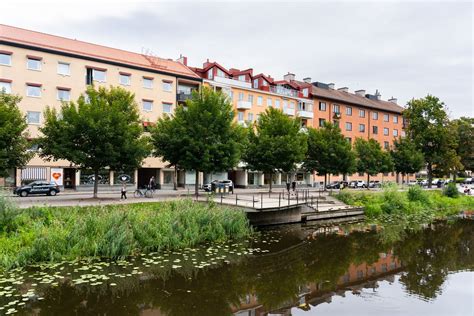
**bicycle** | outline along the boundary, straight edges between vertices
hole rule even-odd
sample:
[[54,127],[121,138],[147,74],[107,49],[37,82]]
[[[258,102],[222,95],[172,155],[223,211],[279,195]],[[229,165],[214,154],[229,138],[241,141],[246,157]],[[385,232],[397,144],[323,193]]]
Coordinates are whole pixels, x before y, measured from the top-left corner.
[[144,187],[146,188],[143,188],[135,190],[134,195],[135,198],[142,198],[140,197],[152,198],[154,193],[154,190],[148,188],[148,187]]

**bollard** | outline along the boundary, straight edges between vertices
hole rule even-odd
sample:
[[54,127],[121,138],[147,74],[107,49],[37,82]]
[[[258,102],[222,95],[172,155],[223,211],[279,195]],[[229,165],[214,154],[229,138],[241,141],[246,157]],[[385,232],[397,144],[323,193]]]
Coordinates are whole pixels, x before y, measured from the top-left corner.
[[236,199],[236,206],[238,203],[238,195],[237,194],[235,195]]
[[221,193],[221,206],[223,203],[223,195]]

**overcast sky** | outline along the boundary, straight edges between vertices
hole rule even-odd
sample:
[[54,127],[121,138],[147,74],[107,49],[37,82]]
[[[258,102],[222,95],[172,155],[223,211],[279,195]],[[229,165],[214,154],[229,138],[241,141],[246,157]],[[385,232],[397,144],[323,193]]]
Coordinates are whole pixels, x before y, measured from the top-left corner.
[[138,52],[146,49],[161,57],[176,59],[181,54],[187,56],[189,66],[200,66],[208,58],[228,68],[253,68],[255,73],[263,72],[279,79],[287,72],[294,72],[298,80],[310,76],[313,81],[332,82],[338,87],[348,86],[351,91],[363,89],[372,94],[377,88],[385,100],[393,96],[404,106],[408,100],[432,94],[438,96],[448,107],[453,118],[465,115],[474,116],[473,93],[473,6],[471,1],[419,2],[407,1],[367,2],[347,1],[343,2],[325,1],[316,2],[226,1],[211,2],[103,1],[15,1],[4,2],[0,11],[0,23],[21,27]]

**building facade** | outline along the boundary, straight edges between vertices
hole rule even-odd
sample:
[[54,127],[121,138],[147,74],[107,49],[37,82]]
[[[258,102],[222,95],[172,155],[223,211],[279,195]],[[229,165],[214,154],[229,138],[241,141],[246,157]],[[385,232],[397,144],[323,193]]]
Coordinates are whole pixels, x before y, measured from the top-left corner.
[[[246,69],[226,68],[216,62],[205,61],[201,67],[188,67],[186,57],[181,57],[177,60],[165,59],[147,54],[140,54],[0,24],[0,88],[22,97],[19,107],[27,119],[29,137],[33,139],[38,136],[39,128],[43,123],[43,113],[47,105],[58,109],[62,102],[76,100],[90,86],[120,86],[134,93],[138,104],[145,129],[163,115],[172,114],[175,108],[191,97],[191,91],[203,84],[227,94],[231,100],[236,113],[235,118],[239,125],[247,126],[258,120],[259,116],[269,107],[279,108],[289,117],[300,117],[303,131],[307,127],[320,127],[325,120],[338,123],[345,137],[352,142],[358,137],[373,138],[380,142],[383,148],[389,149],[395,138],[403,135],[402,107],[398,106],[394,97],[388,101],[381,100],[379,92],[371,95],[362,90],[352,93],[346,88],[335,89],[334,84],[312,82],[310,77],[297,81],[294,74],[287,73],[280,81],[262,73],[255,74],[252,68]],[[55,181],[66,188],[76,189],[93,185],[92,170],[81,170],[68,161],[44,161],[36,155],[24,169],[11,170],[10,176],[2,181],[7,185],[16,185],[35,180]],[[322,181],[321,177],[299,170],[290,174],[276,173],[272,179],[257,170],[247,170],[242,163],[232,170],[201,176],[201,184],[217,179],[232,179],[237,187],[267,186],[271,181],[276,186],[295,180],[301,185],[311,185]],[[147,157],[139,170],[101,171],[99,182],[103,187],[118,184],[118,177],[126,173],[137,186],[145,185],[153,175],[159,187],[172,186],[174,170],[159,158]],[[194,184],[194,172],[178,172],[178,184]],[[331,180],[349,180],[366,179],[364,174],[333,175]],[[393,174],[372,177],[378,180],[396,180]]]
[[[120,86],[134,93],[139,107],[144,127],[154,122],[165,113],[171,114],[179,101],[190,97],[191,89],[198,89],[202,79],[181,62],[121,50],[18,28],[0,25],[0,88],[22,97],[19,107],[27,119],[29,137],[33,139],[38,136],[38,129],[43,123],[43,112],[47,106],[59,108],[62,101],[76,100],[86,89],[88,85],[101,86]],[[47,162],[35,155],[24,169],[12,170],[10,177],[4,180],[8,186],[36,180],[54,181],[68,188],[90,187],[93,183],[92,171],[79,169],[68,161],[53,161]],[[119,172],[108,170],[101,170],[99,181],[101,185],[114,185],[121,174],[129,175],[133,183],[139,185],[147,184],[151,176],[155,176],[159,186],[173,185],[173,170],[158,158],[147,157],[139,170],[126,170]]]

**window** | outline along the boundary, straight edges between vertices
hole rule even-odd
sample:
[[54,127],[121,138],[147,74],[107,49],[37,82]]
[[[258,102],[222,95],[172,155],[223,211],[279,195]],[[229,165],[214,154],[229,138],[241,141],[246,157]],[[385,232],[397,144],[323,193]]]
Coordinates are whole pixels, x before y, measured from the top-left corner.
[[319,110],[322,111],[326,111],[326,103],[324,102],[319,102]]
[[0,55],[0,65],[5,65],[10,66],[11,64],[11,53],[7,52],[1,52]]
[[372,126],[372,133],[374,134],[378,134],[378,126]]
[[172,104],[170,103],[162,103],[163,109],[163,113],[168,113],[168,114],[172,113]]
[[131,82],[131,75],[129,74],[124,73],[120,73],[119,76],[119,80],[120,84],[124,85],[129,86]]
[[243,101],[244,99],[244,93],[243,92],[239,92],[238,99],[239,101]]
[[365,132],[365,124],[359,124],[359,132]]
[[233,98],[234,94],[232,90],[229,90],[228,93],[229,98],[232,100],[233,100]]
[[346,124],[346,131],[352,131],[352,123],[348,122],[346,122],[345,126]]
[[27,113],[27,123],[30,124],[40,124],[40,116],[41,112],[29,111]]
[[280,101],[281,100],[277,99],[275,101],[275,108],[280,108]]
[[68,63],[58,62],[57,73],[64,76],[69,76],[70,74],[70,64]]
[[384,128],[384,135],[387,136],[389,135],[389,128]]
[[172,86],[173,82],[171,81],[162,81],[162,87],[163,91],[170,92],[172,91]]
[[142,104],[143,110],[147,112],[151,112],[153,109],[153,101],[151,100],[142,100]]
[[153,78],[147,77],[143,77],[143,87],[148,89],[152,89],[153,87]]
[[352,114],[352,107],[346,107],[346,115],[351,116]]
[[388,141],[384,141],[384,149],[387,150],[388,150],[390,146],[389,147],[389,142]]
[[10,94],[11,92],[11,82],[7,81],[0,81],[0,91],[5,90],[5,94],[6,93]]
[[57,99],[61,101],[70,101],[70,89],[66,88],[59,88],[58,86],[57,95]]
[[348,143],[351,144],[352,142],[352,138],[351,137],[347,137],[345,138]]
[[245,75],[240,75],[238,78],[239,81],[247,81],[245,79]]
[[389,114],[384,114],[384,122],[389,122]]
[[260,119],[260,114],[257,114],[256,117],[256,118],[257,123]]
[[257,101],[257,105],[262,106],[263,104],[263,97],[259,96],[258,95]]
[[238,121],[244,121],[244,112],[239,111],[238,114]]
[[37,58],[29,57],[27,59],[27,69],[31,70],[35,70],[40,71],[41,69],[41,58]]
[[94,81],[102,82],[106,82],[106,71],[102,70],[94,69],[92,69],[92,77]]
[[372,112],[372,116],[373,120],[378,120],[378,112]]
[[319,120],[319,126],[322,127],[323,127],[326,120],[321,118]]
[[295,103],[292,101],[290,101],[290,106],[289,107],[290,109],[294,109],[295,107]]
[[397,129],[393,129],[393,136],[397,137],[398,135],[398,130]]
[[248,102],[250,102],[253,106],[253,95],[250,95],[249,93],[248,98]]
[[340,123],[339,120],[333,120],[333,124],[338,127],[340,127]]
[[213,78],[213,68],[212,68],[210,69],[209,69],[207,74],[207,78],[212,80]]
[[398,117],[399,116],[395,115],[393,117],[393,123],[398,123]]
[[268,107],[272,107],[272,99],[271,98],[267,98],[267,105]]
[[288,107],[288,101],[287,100],[283,100],[283,109],[287,109]]
[[225,77],[225,75],[223,71],[221,69],[217,68],[217,71],[216,76],[221,77]]
[[27,96],[32,97],[41,97],[41,85],[33,85],[27,84]]
[[248,121],[252,122],[253,120],[253,113],[248,113]]
[[359,109],[359,117],[364,118],[365,116],[365,110]]
[[253,82],[253,88],[257,89],[258,87],[258,79],[254,79]]
[[303,96],[306,97],[308,97],[308,88],[307,88],[303,89],[302,93],[303,91]]
[[340,113],[340,109],[339,105],[335,104],[333,106],[333,113],[337,113],[336,114]]

